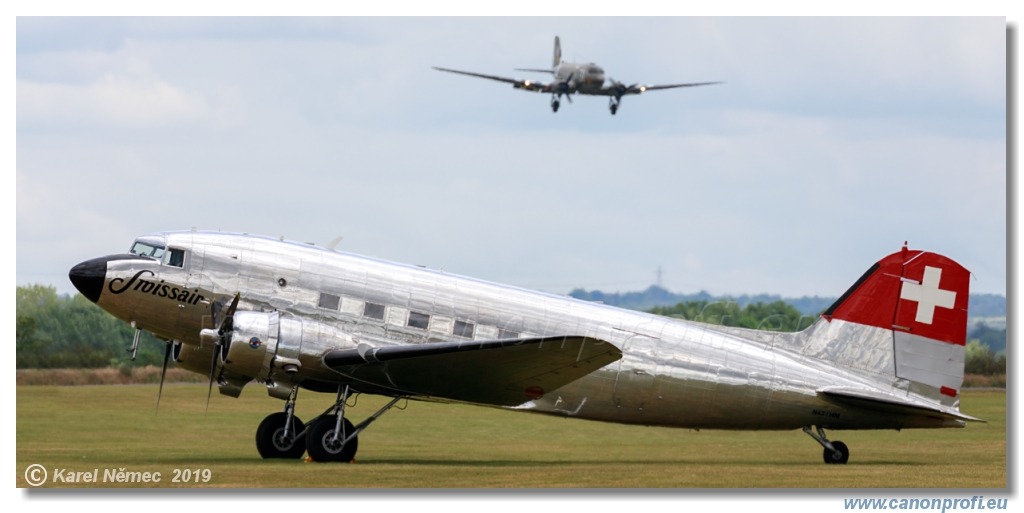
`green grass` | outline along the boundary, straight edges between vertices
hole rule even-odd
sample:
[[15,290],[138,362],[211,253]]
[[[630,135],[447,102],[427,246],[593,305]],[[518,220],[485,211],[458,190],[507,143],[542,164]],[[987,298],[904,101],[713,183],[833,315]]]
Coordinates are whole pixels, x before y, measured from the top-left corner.
[[[98,386],[17,386],[17,487],[26,487],[25,470],[31,464],[72,471],[107,469],[162,473],[159,485],[47,483],[51,486],[274,488],[861,488],[932,488],[1003,489],[1007,488],[1006,395],[1003,391],[964,391],[961,411],[988,420],[960,429],[889,431],[832,431],[829,438],[843,440],[852,450],[848,465],[824,465],[820,446],[800,431],[768,432],[699,431],[618,425],[467,406],[409,402],[405,410],[391,410],[361,435],[356,464],[321,464],[298,461],[261,460],[254,447],[254,430],[264,416],[284,406],[252,384],[238,400],[215,393],[205,414],[206,385],[167,384],[158,415],[155,410],[156,385]],[[300,391],[297,414],[307,421],[329,405],[334,396]],[[174,469],[210,469],[210,483],[170,483]],[[384,404],[381,398],[362,395],[348,414],[358,422]]]

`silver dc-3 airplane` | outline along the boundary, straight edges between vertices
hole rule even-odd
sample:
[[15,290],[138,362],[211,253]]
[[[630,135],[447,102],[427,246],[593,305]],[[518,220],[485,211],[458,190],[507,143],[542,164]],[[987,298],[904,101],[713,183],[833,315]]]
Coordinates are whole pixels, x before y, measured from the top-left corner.
[[[72,267],[68,277],[83,295],[136,329],[135,349],[142,329],[166,341],[164,373],[170,358],[186,369],[209,376],[223,394],[236,397],[254,379],[272,396],[285,401],[283,410],[267,416],[256,429],[256,448],[263,458],[301,458],[305,452],[315,461],[352,461],[360,432],[402,399],[466,403],[584,419],[642,425],[735,430],[803,430],[822,446],[825,463],[846,463],[850,452],[843,442],[829,440],[824,430],[962,427],[977,419],[958,412],[964,365],[969,271],[947,257],[906,247],[878,261],[809,328],[797,334],[739,329],[658,316],[340,252],[319,246],[245,234],[176,230],[137,237],[127,253],[91,259]],[[346,402],[358,393],[389,396],[392,401],[356,426],[345,415]],[[329,408],[306,424],[293,411],[299,388],[334,395]]]
[[525,69],[517,68],[517,71],[552,73],[554,82],[545,83],[526,79],[511,78],[493,75],[436,67],[436,70],[498,81],[512,84],[515,89],[538,92],[551,93],[551,107],[553,112],[558,112],[562,95],[572,103],[572,94],[592,95],[609,97],[609,108],[612,115],[616,114],[623,96],[639,94],[647,91],[718,84],[722,82],[707,82],[655,85],[625,84],[610,78],[606,82],[604,69],[594,63],[571,63],[562,60],[559,37],[555,36],[554,53],[551,69]]

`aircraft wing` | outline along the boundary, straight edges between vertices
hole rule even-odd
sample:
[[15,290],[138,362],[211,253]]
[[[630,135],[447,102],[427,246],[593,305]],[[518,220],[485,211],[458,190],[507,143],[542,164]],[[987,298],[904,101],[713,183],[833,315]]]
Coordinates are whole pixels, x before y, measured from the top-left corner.
[[527,90],[529,91],[548,92],[552,92],[552,85],[531,80],[511,78],[465,71],[437,67],[433,67],[435,70],[458,74],[475,77],[498,81],[512,84],[514,88]]
[[712,82],[684,83],[676,84],[650,85],[644,85],[638,84],[626,85],[622,83],[613,81],[608,85],[606,85],[596,92],[591,94],[610,96],[622,96],[636,94],[640,94],[647,91],[709,85],[713,85],[723,83],[718,81]]
[[898,415],[926,415],[936,417],[948,421],[962,421],[986,422],[984,420],[966,415],[952,408],[946,408],[932,404],[909,401],[904,397],[889,394],[873,390],[849,387],[826,387],[818,390],[818,394],[835,401],[850,404],[855,406]]
[[329,368],[347,378],[386,389],[398,394],[429,397],[500,406],[514,406],[540,397],[621,358],[622,352],[612,344],[595,338],[578,336],[521,339],[434,343],[372,347],[362,344],[356,349],[333,350],[324,355],[323,362]]

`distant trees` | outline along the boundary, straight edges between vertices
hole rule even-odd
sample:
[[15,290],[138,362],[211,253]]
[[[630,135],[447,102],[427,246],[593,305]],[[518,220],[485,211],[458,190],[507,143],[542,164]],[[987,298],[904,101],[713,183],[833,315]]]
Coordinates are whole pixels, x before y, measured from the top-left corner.
[[972,339],[967,344],[965,348],[965,374],[993,375],[1006,374],[1006,357],[1004,352],[995,352],[985,345],[978,339]]
[[803,330],[813,324],[817,317],[803,314],[794,307],[780,300],[767,303],[757,302],[741,307],[738,302],[729,300],[713,301],[696,301],[682,302],[670,307],[653,307],[649,312],[659,315],[725,326],[765,330],[790,332]]
[[[79,294],[72,296],[59,296],[53,287],[33,285],[18,287],[16,303],[16,368],[78,368],[117,367],[130,361],[130,354],[127,350],[131,343],[133,332],[129,325],[115,318]],[[164,343],[147,333],[143,333],[135,365],[162,365]]]
[[1000,353],[1005,352],[1006,346],[1006,328],[994,328],[983,322],[979,322],[969,328],[968,339],[978,339],[982,346],[987,346],[992,353]]

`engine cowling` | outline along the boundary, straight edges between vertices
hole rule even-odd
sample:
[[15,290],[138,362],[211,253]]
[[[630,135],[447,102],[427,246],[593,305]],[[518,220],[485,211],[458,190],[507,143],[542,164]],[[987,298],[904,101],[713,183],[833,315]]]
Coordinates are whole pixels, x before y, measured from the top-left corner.
[[299,374],[302,364],[299,358],[303,348],[311,354],[339,348],[356,347],[356,342],[342,329],[314,321],[304,320],[274,312],[236,311],[232,317],[231,328],[217,354],[213,354],[218,338],[215,329],[204,330],[201,345],[183,345],[175,348],[175,360],[182,367],[194,372],[208,375],[215,359],[217,366],[214,370],[220,393],[237,397],[245,385],[254,380],[267,386],[269,395],[286,400],[293,387],[301,381]]
[[[295,319],[283,318],[276,312],[261,312],[241,311],[234,314],[230,335],[220,361],[222,369],[218,382],[221,393],[237,397],[244,385],[253,380],[267,384],[269,393],[275,397],[283,393],[281,388],[291,391],[291,376],[297,373],[301,366],[297,356],[302,342],[303,322]],[[274,381],[286,381],[285,387],[278,387]]]
[[[279,338],[279,323],[271,323],[271,316],[278,318],[278,313],[246,312],[235,312],[233,323],[233,328],[223,360],[224,368],[232,373],[252,379],[268,376],[270,359],[276,349],[276,343]],[[271,355],[267,354],[270,347]],[[273,328],[275,333],[270,333]]]
[[287,399],[294,385],[302,381],[299,372],[302,366],[300,356],[303,352],[319,354],[333,348],[357,346],[351,337],[339,328],[318,322],[289,316],[283,316],[277,312],[263,312],[241,311],[234,313],[231,332],[226,349],[223,354],[220,387],[222,393],[237,396],[243,386],[254,379],[266,385],[268,394],[276,398]]

